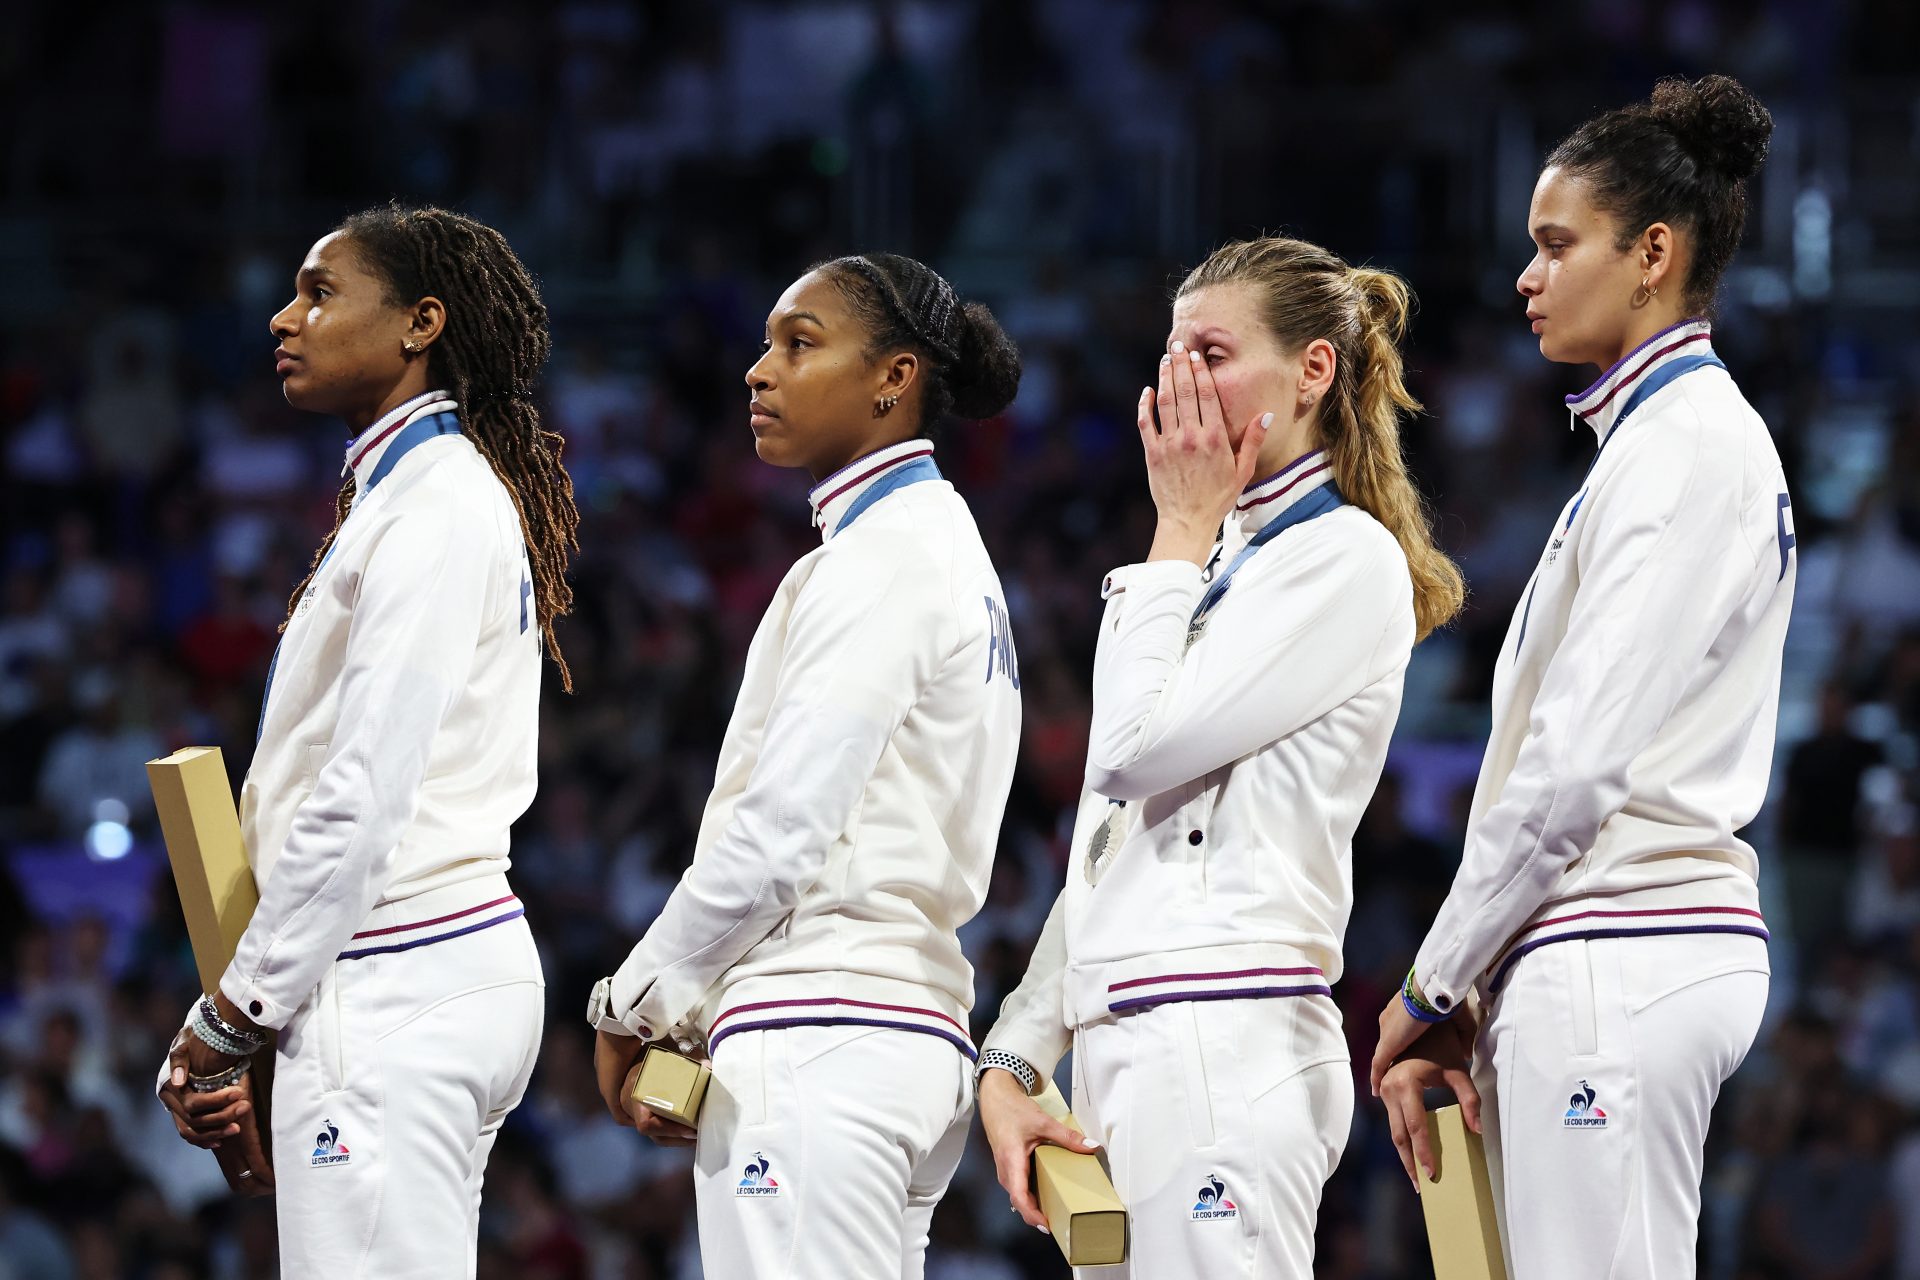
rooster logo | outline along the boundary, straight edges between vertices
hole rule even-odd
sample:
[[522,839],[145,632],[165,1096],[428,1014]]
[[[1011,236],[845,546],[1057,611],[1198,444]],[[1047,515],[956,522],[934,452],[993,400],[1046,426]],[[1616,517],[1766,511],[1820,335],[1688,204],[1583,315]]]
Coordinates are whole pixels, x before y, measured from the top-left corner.
[[761,1195],[778,1194],[779,1182],[769,1176],[770,1163],[762,1153],[756,1152],[754,1158],[746,1164],[736,1190],[736,1195]]
[[1563,1126],[1570,1128],[1592,1128],[1605,1127],[1608,1120],[1606,1111],[1596,1105],[1597,1093],[1588,1081],[1583,1079],[1570,1097],[1568,1108],[1563,1119]]
[[350,1149],[339,1141],[339,1128],[333,1125],[330,1118],[323,1121],[323,1129],[316,1135],[315,1144],[311,1159],[314,1166],[342,1163],[350,1158]]
[[1192,1214],[1196,1220],[1237,1216],[1237,1207],[1226,1195],[1225,1185],[1216,1174],[1209,1174],[1207,1183],[1199,1190]]

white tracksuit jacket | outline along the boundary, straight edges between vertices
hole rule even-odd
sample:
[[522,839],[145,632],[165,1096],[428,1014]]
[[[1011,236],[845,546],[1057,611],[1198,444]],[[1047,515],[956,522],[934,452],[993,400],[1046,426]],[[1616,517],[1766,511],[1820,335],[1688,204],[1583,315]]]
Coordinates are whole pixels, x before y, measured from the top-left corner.
[[735,1031],[812,1024],[873,1024],[935,1034],[974,1054],[966,1025],[973,975],[955,934],[983,902],[1020,739],[1018,668],[1001,585],[965,503],[932,465],[930,443],[916,439],[866,456],[815,486],[811,498],[824,541],[786,574],[753,639],[690,867],[651,927],[613,977],[609,1012],[637,1035],[713,1047]]
[[1210,584],[1269,522],[1313,512],[1333,497],[1327,458],[1317,450],[1248,489],[1228,520],[1210,571],[1179,561],[1132,564],[1109,574],[1095,665],[1091,741],[1067,877],[1020,987],[1008,997],[984,1047],[1015,1053],[1046,1077],[1069,1048],[1071,1030],[1127,1010],[1180,1000],[1324,995],[1341,974],[1341,946],[1352,900],[1351,836],[1378,780],[1397,715],[1415,630],[1409,569],[1394,536],[1358,506],[1340,505],[1288,526],[1243,561],[1189,643],[1191,622]]
[[[501,891],[512,825],[534,797],[541,649],[521,526],[511,497],[486,460],[459,430],[453,401],[433,391],[393,410],[347,447],[358,490],[353,507],[286,629],[269,676],[255,756],[239,797],[243,837],[262,896],[220,987],[236,1006],[264,1026],[281,1028],[342,954],[417,946],[520,916],[519,904]],[[375,907],[467,883],[489,892],[459,906],[458,919],[427,921],[355,940]]]
[[1589,475],[1563,509],[1511,625],[1495,672],[1492,732],[1474,796],[1461,869],[1414,965],[1424,993],[1438,1007],[1451,1008],[1483,977],[1494,995],[1514,963],[1541,945],[1576,938],[1712,933],[1767,937],[1759,912],[1755,853],[1735,833],[1756,815],[1764,799],[1774,747],[1782,653],[1796,575],[1792,515],[1782,467],[1768,431],[1711,353],[1709,325],[1696,319],[1658,333],[1568,404],[1602,441]]

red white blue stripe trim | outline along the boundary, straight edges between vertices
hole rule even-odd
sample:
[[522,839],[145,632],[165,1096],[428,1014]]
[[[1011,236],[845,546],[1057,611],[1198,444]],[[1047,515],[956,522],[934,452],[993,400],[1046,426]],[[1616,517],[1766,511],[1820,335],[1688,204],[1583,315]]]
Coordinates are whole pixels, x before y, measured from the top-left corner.
[[[524,906],[513,894],[502,898],[427,920],[363,931],[353,935],[352,941],[358,942],[375,938],[392,940],[343,951],[338,959],[345,960],[414,949],[480,931],[525,916]],[[486,916],[476,922],[471,919],[476,916]],[[446,925],[456,926],[448,929],[439,928]]]
[[360,436],[349,442],[346,451],[346,468],[358,473],[365,467],[377,464],[377,453],[394,435],[415,421],[432,414],[457,410],[457,404],[445,390],[433,390],[412,399],[391,411]]
[[831,474],[812,489],[809,495],[817,523],[824,523],[829,505],[886,472],[915,459],[933,456],[933,446],[925,440],[913,440],[866,455]]
[[1291,462],[1274,474],[1248,485],[1236,504],[1236,510],[1243,512],[1278,500],[1297,490],[1300,485],[1326,474],[1331,468],[1324,450],[1312,450]]
[[1227,971],[1182,973],[1132,979],[1108,985],[1108,1010],[1115,1013],[1175,1002],[1237,999],[1282,998],[1332,994],[1322,970],[1314,965],[1289,967],[1264,967]]
[[814,1025],[850,1025],[902,1030],[936,1036],[955,1045],[968,1059],[977,1059],[977,1051],[966,1028],[959,1021],[936,1010],[921,1007],[832,997],[762,1001],[735,1006],[717,1016],[708,1030],[708,1048],[711,1053],[724,1040],[737,1032]]
[[1586,921],[1608,922],[1592,927],[1563,931],[1514,943],[1490,969],[1488,994],[1498,993],[1520,958],[1548,945],[1565,941],[1712,934],[1751,936],[1766,942],[1771,938],[1760,912],[1749,908],[1708,906],[1623,911],[1586,910],[1541,921],[1522,930],[1518,938],[1539,930]]
[[1579,418],[1590,419],[1602,412],[1616,400],[1625,395],[1656,366],[1676,353],[1711,343],[1711,325],[1706,319],[1695,317],[1659,331],[1621,358],[1594,383],[1582,392],[1566,397],[1566,404]]

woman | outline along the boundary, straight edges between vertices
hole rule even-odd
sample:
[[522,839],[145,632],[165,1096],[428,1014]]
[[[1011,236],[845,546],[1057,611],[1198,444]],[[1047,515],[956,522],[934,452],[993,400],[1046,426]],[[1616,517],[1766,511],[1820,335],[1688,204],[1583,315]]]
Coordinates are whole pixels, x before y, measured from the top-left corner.
[[1110,573],[1093,679],[1093,725],[1070,870],[1022,985],[1007,999],[981,1059],[980,1108],[1002,1183],[1027,1222],[1045,1227],[1028,1185],[1027,1161],[1036,1142],[1076,1143],[1029,1098],[1072,1043],[1075,1116],[1109,1153],[1112,1177],[1131,1214],[1133,1276],[1310,1276],[1317,1202],[1346,1142],[1354,1098],[1348,1055],[1330,985],[1338,979],[1351,895],[1350,838],[1380,776],[1412,645],[1457,612],[1464,592],[1458,571],[1437,548],[1402,459],[1397,418],[1417,406],[1403,384],[1400,340],[1413,298],[1399,277],[1349,265],[1315,244],[1272,238],[1225,246],[1189,275],[1179,290],[1157,392],[1142,391],[1138,422],[1159,523],[1146,561]]
[[[1486,1137],[1514,1277],[1692,1276],[1704,1143],[1713,1099],[1749,1049],[1767,1000],[1769,966],[1752,850],[1736,834],[1761,808],[1772,758],[1782,652],[1796,574],[1787,484],[1767,430],[1712,352],[1707,311],[1742,235],[1746,183],[1762,165],[1772,124],[1766,109],[1736,81],[1712,75],[1697,82],[1661,81],[1649,101],[1592,118],[1551,153],[1536,185],[1528,222],[1537,252],[1517,282],[1544,357],[1607,371],[1567,405],[1595,433],[1600,451],[1577,491],[1568,497],[1512,623],[1495,672],[1492,733],[1471,811],[1461,869],[1397,999],[1383,1011],[1373,1073],[1408,1169],[1431,1168],[1419,1091],[1447,1074]],[[1485,1020],[1477,1035],[1459,1012],[1476,989]],[[1417,1056],[1393,1065],[1431,1023]]]
[[621,1101],[622,1086],[645,1041],[664,1038],[711,1053],[714,1077],[697,1136],[696,1185],[702,1259],[708,1275],[747,1278],[919,1276],[932,1212],[962,1155],[970,1107],[972,974],[955,934],[983,902],[1019,740],[1019,676],[1000,583],[965,503],[941,476],[924,433],[949,412],[974,419],[1000,412],[1018,389],[1019,356],[985,307],[960,303],[944,279],[911,258],[877,255],[836,259],[812,269],[787,288],[767,320],[767,351],[746,374],[757,453],[766,463],[807,470],[823,545],[800,559],[784,579],[754,638],[691,866],[645,937],[590,1001],[600,1088],[614,1117],[663,1142],[695,1141],[689,1131]]
[[[550,346],[545,308],[527,271],[497,231],[446,210],[392,208],[357,213],[312,247],[296,277],[296,297],[271,322],[285,398],[297,409],[343,418],[351,432],[336,522],[294,598],[269,678],[253,762],[240,796],[243,833],[262,896],[229,968],[177,1039],[162,1093],[184,1135],[204,1145],[243,1139],[251,1156],[245,1178],[277,1186],[282,1276],[437,1277],[474,1271],[479,1189],[496,1130],[523,1094],[542,1034],[543,984],[535,948],[507,878],[509,828],[534,796],[542,642],[571,686],[551,628],[572,600],[564,575],[578,520],[557,436],[544,430],[530,398]],[[271,1168],[254,1146],[250,1059],[277,1030]]]

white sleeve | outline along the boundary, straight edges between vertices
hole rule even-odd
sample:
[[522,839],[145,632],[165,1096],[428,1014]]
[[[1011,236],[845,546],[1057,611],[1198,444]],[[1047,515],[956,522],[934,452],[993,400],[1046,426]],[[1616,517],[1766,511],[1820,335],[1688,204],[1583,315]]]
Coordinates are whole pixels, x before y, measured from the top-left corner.
[[958,643],[945,573],[889,554],[887,543],[869,538],[833,549],[798,590],[779,657],[780,668],[757,760],[729,821],[710,847],[695,859],[646,934],[613,976],[609,1011],[631,1031],[651,1039],[679,1026],[716,980],[786,917],[823,868],[828,852],[847,826],[889,741]]
[[1014,1054],[1034,1068],[1042,1080],[1050,1078],[1071,1045],[1071,1033],[1065,1022],[1064,989],[1066,954],[1064,915],[1066,895],[1063,889],[1049,913],[1020,985],[1003,1000],[996,1023],[980,1047],[983,1051],[998,1050]]
[[1630,765],[1653,739],[1697,675],[1715,639],[1757,582],[1758,552],[1737,509],[1742,459],[1710,454],[1696,433],[1672,434],[1636,443],[1635,454],[1585,499],[1588,521],[1576,540],[1574,561],[1545,571],[1580,574],[1564,637],[1549,661],[1530,710],[1527,736],[1498,795],[1466,833],[1461,868],[1416,958],[1415,974],[1427,999],[1445,1009],[1458,1003],[1501,948],[1547,900],[1568,866],[1592,848],[1601,828],[1626,802]]
[[1411,587],[1404,559],[1390,540],[1355,541],[1342,530],[1308,529],[1257,553],[1277,561],[1259,577],[1237,577],[1209,621],[1205,644],[1187,648],[1187,628],[1204,589],[1198,568],[1186,561],[1148,562],[1113,571],[1095,667],[1086,785],[1116,800],[1140,801],[1204,776],[1310,723],[1403,663],[1412,639]]
[[390,882],[394,850],[417,811],[431,748],[442,722],[468,681],[484,617],[497,533],[483,507],[444,500],[396,514],[373,547],[358,580],[340,684],[338,727],[311,794],[295,812],[289,833],[220,987],[241,1011],[260,1025],[280,1028],[308,997]]

